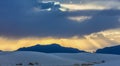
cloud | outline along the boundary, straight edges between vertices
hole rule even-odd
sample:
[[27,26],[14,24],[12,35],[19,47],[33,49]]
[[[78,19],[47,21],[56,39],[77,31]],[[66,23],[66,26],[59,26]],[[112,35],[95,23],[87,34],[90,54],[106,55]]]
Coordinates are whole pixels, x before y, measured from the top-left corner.
[[[63,2],[62,5],[63,6],[73,10],[87,10],[90,9],[88,10],[97,9],[101,10],[106,9],[120,9],[120,4],[119,3],[120,1],[118,0],[68,0],[64,1],[66,2],[60,1]],[[106,5],[106,3],[107,3],[107,4]]]
[[[118,28],[120,24],[119,25],[118,17],[120,13],[119,14],[119,10],[91,10],[73,11],[72,12],[66,11],[68,12],[54,11],[49,12],[47,11],[41,11],[37,12],[32,9],[38,4],[32,1],[34,0],[20,0],[22,1],[15,0],[7,1],[9,0],[0,1],[1,4],[0,5],[1,6],[0,9],[0,34],[1,36],[12,37],[26,37],[33,36],[42,37],[46,37],[50,36],[55,37],[68,37],[77,36],[81,36],[93,33],[98,32],[109,29],[114,28]],[[74,20],[71,20],[67,17],[73,17],[76,16],[90,16],[93,18],[84,21],[80,23]]]
[[62,6],[70,9],[71,11],[76,10],[94,10],[92,9],[97,10],[95,9],[100,10],[106,9],[106,7],[102,5],[101,7],[101,5],[89,4],[62,4]]
[[80,37],[76,36],[68,38],[62,38],[46,37],[42,38],[38,37],[26,37],[18,39],[15,38],[15,39],[12,38],[0,37],[0,49],[6,51],[11,51],[16,50],[22,47],[26,47],[33,46],[37,44],[46,45],[54,43],[56,43],[60,45],[65,47],[69,47],[76,48],[80,50],[84,50],[87,51],[92,52],[98,49],[110,46],[120,45],[120,29],[111,29],[113,30],[109,30],[96,33],[93,33],[89,35],[83,36],[85,37]]
[[[39,10],[38,6],[37,8],[38,4],[39,3],[34,0],[1,0],[0,3],[0,49],[5,50],[15,50],[21,47],[32,46],[39,43],[40,44],[46,44],[57,43],[63,46],[76,48],[88,51],[93,51],[99,48],[102,48],[108,46],[118,45],[120,42],[119,38],[120,32],[119,34],[120,30],[116,30],[116,29],[120,29],[120,10],[112,7],[113,6],[115,6],[115,8],[118,4],[116,2],[120,3],[118,1],[110,3],[112,0],[111,1],[109,0],[109,5],[106,4],[106,1],[97,2],[92,0],[81,0],[81,6],[78,2],[78,0],[72,0],[75,1],[71,4],[68,3],[71,3],[67,0],[65,0],[67,2],[60,2],[68,7],[65,8],[69,8],[68,11],[65,11],[65,12],[53,10],[54,11]],[[77,6],[77,9],[73,10],[69,10],[70,9],[75,8],[70,6]],[[100,8],[102,7],[103,9],[100,9],[92,6],[99,6]],[[83,7],[85,7],[83,6],[86,5],[85,9],[80,8]],[[91,5],[89,8],[88,5]],[[106,11],[105,9],[106,7],[107,9]],[[93,5],[89,4],[92,3]],[[62,1],[64,1],[63,0],[59,0]],[[108,8],[111,7],[113,8]]]
[[99,48],[102,48],[108,45],[107,41],[106,43],[104,39],[100,39],[99,37],[96,37],[94,40],[91,35],[90,37],[88,36],[81,38],[79,38],[75,36],[76,37],[66,38],[60,38],[46,37],[44,38],[30,37],[18,39],[9,39],[4,37],[0,37],[0,43],[1,41],[0,45],[0,49],[6,51],[11,51],[16,50],[22,47],[26,47],[33,46],[37,44],[46,45],[56,43],[60,45],[65,47],[69,47],[76,48],[80,50],[83,50],[91,52],[94,51]]

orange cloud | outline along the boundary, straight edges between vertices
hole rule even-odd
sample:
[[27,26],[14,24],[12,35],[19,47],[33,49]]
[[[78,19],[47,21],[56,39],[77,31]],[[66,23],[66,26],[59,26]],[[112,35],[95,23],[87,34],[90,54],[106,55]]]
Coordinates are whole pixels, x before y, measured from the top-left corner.
[[56,43],[62,46],[67,47],[78,48],[76,49],[84,50],[90,52],[97,50],[95,49],[103,48],[107,46],[109,46],[118,45],[120,42],[119,38],[120,39],[119,35],[120,37],[120,33],[118,29],[116,30],[111,30],[95,33],[93,33],[93,34],[82,37],[78,37],[76,36],[69,38],[62,38],[46,37],[42,38],[38,37],[29,37],[17,39],[11,38],[2,37],[1,35],[0,40],[0,49],[6,51],[10,51],[17,50],[19,48],[23,47],[27,47],[32,46],[38,44],[45,45],[49,44]]
[[42,44],[43,45],[55,43],[60,44],[62,46],[67,47],[71,47],[76,48],[81,50],[92,51],[98,48],[102,48],[98,45],[100,44],[96,42],[96,40],[99,41],[97,39],[95,40],[88,38],[90,39],[86,38],[79,38],[75,37],[69,38],[54,38],[50,37],[44,38],[28,37],[30,38],[25,38],[14,40],[13,38],[13,40],[2,38],[0,40],[0,49],[3,50],[8,51],[15,50],[19,48],[24,47],[32,46],[36,44]]

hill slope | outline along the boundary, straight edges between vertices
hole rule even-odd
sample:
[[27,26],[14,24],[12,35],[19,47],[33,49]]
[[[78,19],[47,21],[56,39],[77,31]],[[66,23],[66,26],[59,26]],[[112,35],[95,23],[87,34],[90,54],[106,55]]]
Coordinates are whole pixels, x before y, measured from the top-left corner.
[[[120,65],[119,61],[120,63],[120,55],[116,55],[104,54],[88,53],[46,53],[36,52],[22,51],[19,51],[15,52],[0,52],[0,66],[33,66],[30,64],[33,64],[35,66],[76,66],[73,64],[93,64],[93,66],[95,65],[96,66],[118,66]],[[101,63],[102,60],[104,60],[104,63]]]
[[96,52],[96,53],[100,53],[109,54],[116,54],[120,55],[120,45],[117,46],[109,47],[107,47],[102,49],[98,49]]
[[39,52],[52,53],[76,53],[83,52],[85,51],[81,51],[77,49],[65,47],[63,47],[57,44],[52,44],[50,45],[37,45],[29,47],[24,47],[17,50],[18,51],[35,51]]
[[0,66],[16,66],[18,63],[18,65],[21,64],[24,66],[30,66],[28,65],[32,63],[33,64],[37,64],[37,66],[43,65],[43,66],[58,65],[62,65],[60,64],[67,65],[71,65],[76,63],[80,63],[80,64],[84,62],[80,61],[72,60],[68,59],[70,60],[64,59],[62,57],[54,56],[56,55],[51,55],[46,53],[36,52],[26,52],[18,51],[16,52],[0,52]]

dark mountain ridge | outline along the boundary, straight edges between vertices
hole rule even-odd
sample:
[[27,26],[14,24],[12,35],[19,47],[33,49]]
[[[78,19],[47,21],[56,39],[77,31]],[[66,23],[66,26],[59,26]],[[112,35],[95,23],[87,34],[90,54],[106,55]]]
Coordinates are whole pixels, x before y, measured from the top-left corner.
[[24,47],[17,50],[18,51],[34,51],[39,52],[52,53],[77,53],[84,52],[86,51],[82,51],[74,48],[67,47],[63,47],[57,44],[43,45],[38,44],[38,45],[33,46],[29,47]]
[[95,52],[97,53],[110,54],[115,54],[120,55],[120,45],[116,46],[108,47],[101,49],[99,49]]

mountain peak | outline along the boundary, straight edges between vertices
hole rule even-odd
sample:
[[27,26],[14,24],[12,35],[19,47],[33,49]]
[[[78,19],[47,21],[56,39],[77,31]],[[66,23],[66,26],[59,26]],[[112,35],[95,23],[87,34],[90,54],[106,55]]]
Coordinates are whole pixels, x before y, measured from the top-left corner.
[[34,51],[39,52],[52,53],[76,53],[85,52],[74,48],[67,47],[63,47],[59,45],[54,43],[55,44],[43,45],[37,44],[37,45],[29,47],[24,47],[17,50],[18,51]]
[[96,53],[100,53],[109,54],[115,54],[120,55],[120,45],[116,46],[108,47],[102,49],[98,49],[96,52]]

